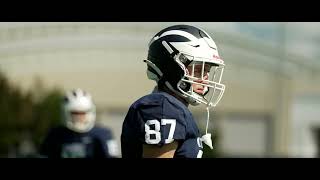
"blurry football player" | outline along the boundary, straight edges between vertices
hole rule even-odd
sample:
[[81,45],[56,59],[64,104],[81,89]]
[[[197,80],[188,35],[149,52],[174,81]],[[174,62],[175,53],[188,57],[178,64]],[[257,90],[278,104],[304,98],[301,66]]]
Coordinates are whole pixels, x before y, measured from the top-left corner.
[[42,145],[40,154],[49,158],[116,158],[119,154],[117,145],[111,130],[105,127],[99,127],[96,124],[96,108],[91,96],[89,93],[81,89],[76,89],[65,93],[62,104],[64,124],[50,130]]
[[[221,83],[222,74],[225,66],[224,61],[220,58],[216,44],[212,38],[203,30],[193,26],[185,25],[175,25],[163,29],[152,38],[149,44],[148,59],[143,61],[147,63],[147,75],[149,79],[156,81],[157,85],[152,93],[139,99],[131,105],[123,123],[121,138],[122,158],[201,158],[203,153],[203,144],[207,145],[212,149],[212,145],[211,134],[207,133],[209,118],[209,109],[216,106],[224,93],[225,85]],[[196,106],[202,104],[207,111],[207,119],[206,134],[201,136],[196,123],[188,107],[190,105]]]

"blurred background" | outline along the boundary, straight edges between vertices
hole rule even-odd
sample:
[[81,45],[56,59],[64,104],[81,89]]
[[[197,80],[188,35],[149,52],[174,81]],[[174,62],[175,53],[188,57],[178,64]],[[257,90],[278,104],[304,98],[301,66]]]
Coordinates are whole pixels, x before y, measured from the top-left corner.
[[[146,78],[146,64],[141,61],[147,57],[147,44],[152,36],[165,27],[176,24],[186,24],[198,26],[208,32],[217,44],[220,56],[225,60],[226,66],[223,79],[227,89],[217,108],[210,111],[210,131],[213,135],[214,151],[206,149],[203,157],[319,157],[320,135],[320,53],[320,23],[268,22],[11,22],[0,22],[0,157],[35,157],[40,144],[49,128],[60,123],[59,99],[64,91],[76,88],[83,88],[92,94],[98,109],[97,122],[112,129],[120,148],[120,139],[122,122],[130,105],[137,99],[151,92],[155,84]],[[200,107],[191,107],[193,113],[202,132],[205,128],[206,110]]]

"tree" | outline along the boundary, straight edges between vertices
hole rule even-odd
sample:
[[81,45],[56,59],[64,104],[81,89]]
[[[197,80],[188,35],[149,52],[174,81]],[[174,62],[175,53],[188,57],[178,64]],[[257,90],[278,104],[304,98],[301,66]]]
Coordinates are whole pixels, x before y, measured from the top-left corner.
[[[7,153],[15,154],[19,144],[23,144],[26,135],[30,135],[32,141],[36,147],[38,147],[50,127],[58,124],[61,120],[61,113],[60,104],[62,97],[61,89],[57,88],[46,90],[43,88],[38,91],[34,90],[28,91],[23,93],[21,89],[10,84],[8,80],[3,73],[0,72],[0,157],[7,157]],[[42,84],[41,79],[38,78],[34,86],[39,89]]]

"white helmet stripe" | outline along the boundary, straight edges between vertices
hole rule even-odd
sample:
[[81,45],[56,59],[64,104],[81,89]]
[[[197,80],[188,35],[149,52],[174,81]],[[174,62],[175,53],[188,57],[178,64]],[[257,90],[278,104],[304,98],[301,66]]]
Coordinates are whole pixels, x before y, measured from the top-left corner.
[[160,38],[168,35],[179,35],[187,38],[191,41],[198,41],[198,38],[191,34],[185,31],[177,30],[169,30],[171,31],[167,31],[160,35]]
[[172,54],[174,52],[170,46],[168,45],[166,41],[162,41],[162,45],[166,48],[169,53]]

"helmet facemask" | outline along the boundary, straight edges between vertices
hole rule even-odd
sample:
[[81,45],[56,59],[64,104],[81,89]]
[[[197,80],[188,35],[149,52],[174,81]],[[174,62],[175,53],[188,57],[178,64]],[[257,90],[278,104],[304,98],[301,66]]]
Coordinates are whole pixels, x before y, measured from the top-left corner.
[[88,111],[69,111],[67,115],[68,116],[70,116],[67,119],[66,124],[68,128],[74,131],[82,133],[83,132],[87,132],[94,126],[95,116],[94,112]]
[[[198,58],[184,53],[179,53],[175,58],[176,61],[183,69],[185,73],[181,80],[178,82],[177,87],[178,89],[191,105],[196,105],[203,104],[209,107],[215,107],[219,102],[223,94],[225,89],[225,85],[221,83],[221,79],[223,74],[224,66],[223,64],[214,63],[210,60],[202,58]],[[187,58],[189,62],[188,64],[183,63],[185,58]]]
[[94,105],[90,95],[86,93],[85,94],[82,90],[78,89],[78,90],[73,91],[73,93],[69,92],[65,96],[63,104],[64,120],[66,127],[73,131],[80,133],[88,132],[89,131],[93,128],[95,123],[96,115],[95,105]]

